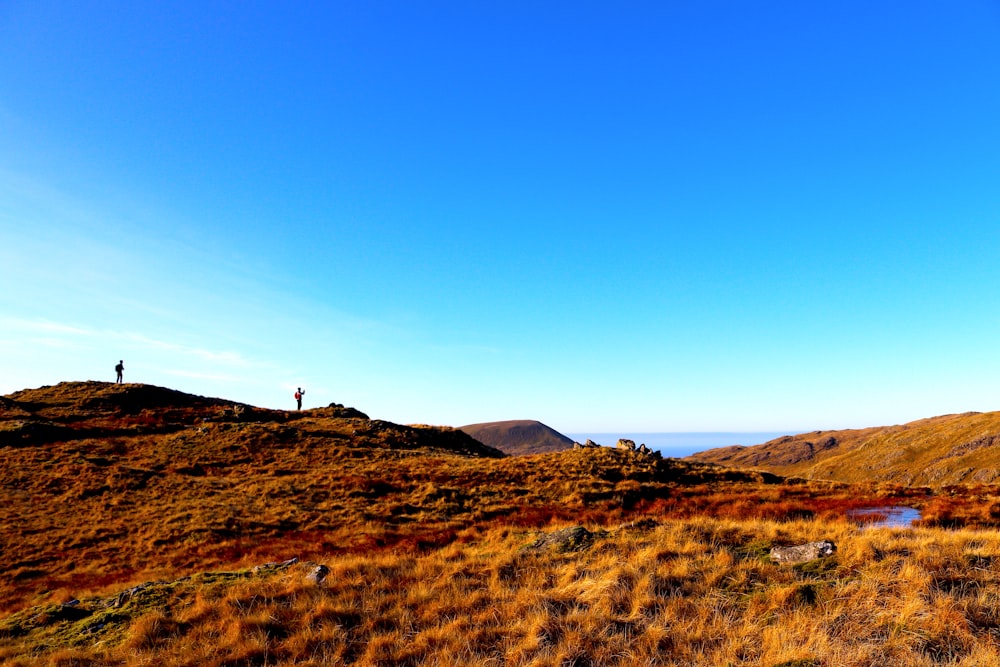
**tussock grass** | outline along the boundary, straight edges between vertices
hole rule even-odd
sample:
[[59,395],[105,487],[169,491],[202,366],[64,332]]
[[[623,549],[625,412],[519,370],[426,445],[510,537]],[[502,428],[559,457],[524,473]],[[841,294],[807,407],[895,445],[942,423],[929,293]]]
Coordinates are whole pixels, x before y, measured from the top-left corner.
[[[1000,498],[991,486],[947,487],[935,493],[895,483],[859,485],[793,480],[699,463],[656,459],[621,450],[593,449],[502,459],[452,428],[396,426],[338,407],[292,413],[265,411],[143,386],[87,383],[20,392],[0,401],[0,613],[0,663],[15,665],[762,665],[1000,665],[1000,534],[961,528],[992,525],[1000,515]],[[899,531],[859,528],[843,519],[848,508],[899,503],[923,505],[924,527]],[[831,538],[839,550],[829,558],[789,568],[770,562],[771,547]],[[309,560],[330,570],[320,587],[306,580]],[[571,544],[538,539],[579,524]],[[250,568],[295,556],[304,563]]]
[[[808,514],[817,494],[801,485],[778,492],[768,490],[761,475],[669,460],[658,461],[619,449],[581,450],[525,457],[501,458],[455,429],[399,426],[355,416],[342,418],[343,409],[328,408],[291,413],[247,409],[237,412],[227,403],[138,386],[89,383],[22,392],[0,414],[0,423],[25,423],[24,415],[79,429],[74,437],[61,436],[0,447],[0,540],[7,568],[0,572],[0,613],[33,604],[64,602],[70,598],[202,570],[246,567],[299,554],[305,557],[389,549],[420,550],[449,544],[462,529],[475,525],[543,526],[554,520],[607,524],[646,514],[664,518],[728,512],[733,516],[787,516],[792,510]],[[824,494],[829,499],[848,494],[842,489]],[[142,400],[153,400],[158,409],[142,408]],[[767,493],[755,503],[753,493]]]
[[[322,587],[305,582],[303,565],[245,575],[176,582],[115,629],[90,642],[64,634],[41,642],[32,632],[13,638],[8,620],[0,628],[0,655],[11,664],[237,665],[241,664],[474,665],[942,665],[982,665],[1000,662],[999,572],[983,565],[1000,555],[1000,534],[970,531],[859,529],[845,522],[702,519],[669,520],[638,528],[626,524],[603,529],[588,550],[566,552],[529,550],[536,532],[510,527],[476,531],[451,544],[419,553],[340,554],[326,560],[331,571]],[[821,535],[840,545],[836,555],[811,568],[781,566],[759,556],[753,544],[805,542]]]

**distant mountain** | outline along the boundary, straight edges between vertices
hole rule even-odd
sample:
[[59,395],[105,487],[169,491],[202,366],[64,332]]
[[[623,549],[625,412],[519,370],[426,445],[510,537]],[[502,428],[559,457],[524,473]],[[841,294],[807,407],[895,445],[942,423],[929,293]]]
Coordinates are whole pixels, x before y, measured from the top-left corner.
[[561,451],[572,448],[573,440],[540,422],[532,420],[513,420],[473,424],[460,427],[459,429],[485,445],[498,449],[509,455],[525,455]]
[[849,482],[889,482],[907,485],[932,486],[967,483],[994,483],[1000,480],[1000,412],[978,413],[974,412],[923,419],[902,425],[851,430],[819,431],[784,437],[754,446],[733,446],[713,449],[691,455],[688,459],[733,467],[756,468],[781,475]]

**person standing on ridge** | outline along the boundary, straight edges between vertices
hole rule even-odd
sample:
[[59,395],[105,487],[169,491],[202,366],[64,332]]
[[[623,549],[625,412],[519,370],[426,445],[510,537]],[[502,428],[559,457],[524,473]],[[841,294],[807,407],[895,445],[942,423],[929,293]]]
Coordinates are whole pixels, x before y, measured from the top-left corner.
[[297,402],[297,410],[301,410],[302,406],[302,398],[305,392],[299,387],[295,393],[294,396]]
[[116,384],[119,384],[123,382],[123,373],[124,369],[123,360],[121,359],[115,367],[116,375]]

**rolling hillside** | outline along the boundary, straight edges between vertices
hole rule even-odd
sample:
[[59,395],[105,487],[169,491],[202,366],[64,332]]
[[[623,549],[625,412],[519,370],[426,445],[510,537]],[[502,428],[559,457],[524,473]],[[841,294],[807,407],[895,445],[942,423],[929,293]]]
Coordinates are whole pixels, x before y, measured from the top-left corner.
[[509,455],[524,455],[567,450],[573,448],[573,440],[561,434],[540,422],[531,420],[512,420],[474,424],[458,427],[463,431],[485,445],[498,449]]
[[[0,662],[6,665],[385,665],[708,665],[940,664],[938,657],[968,657],[968,664],[997,664],[995,599],[967,592],[993,590],[1000,582],[993,567],[1000,541],[960,531],[902,536],[859,529],[844,517],[849,508],[899,503],[922,504],[926,525],[992,527],[1000,520],[1000,498],[978,491],[966,498],[952,492],[936,497],[902,488],[785,481],[771,474],[602,447],[509,457],[456,429],[391,424],[339,405],[298,412],[273,411],[146,385],[73,382],[0,396]],[[820,537],[836,540],[837,555],[799,570],[769,561],[769,549]]]
[[851,430],[813,432],[779,438],[759,445],[718,448],[692,455],[689,459],[738,467],[763,469],[780,475],[851,482],[887,482],[909,485],[940,486],[958,484],[993,483],[1000,478],[1000,412],[947,415],[916,421],[902,425]]
[[762,475],[718,469],[712,465],[652,460],[628,452],[606,449],[509,458],[454,428],[404,426],[371,419],[357,410],[338,406],[291,412],[268,410],[146,385],[70,382],[6,395],[0,403],[0,545],[6,565],[0,573],[0,612],[72,591],[97,589],[214,567],[247,565],[313,553],[341,553],[448,543],[461,528],[500,521],[519,525],[541,525],[555,518],[620,516],[624,508],[672,495],[677,484],[716,480],[759,482]]

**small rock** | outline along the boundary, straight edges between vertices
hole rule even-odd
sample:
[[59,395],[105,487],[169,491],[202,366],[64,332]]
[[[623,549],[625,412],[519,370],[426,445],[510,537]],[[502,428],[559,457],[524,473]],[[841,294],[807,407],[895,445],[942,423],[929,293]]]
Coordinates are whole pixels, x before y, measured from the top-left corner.
[[138,587],[133,587],[123,591],[115,598],[112,606],[119,608],[123,606],[132,599],[132,598],[138,590]]
[[127,589],[119,593],[118,596],[107,601],[106,605],[118,608],[123,606],[131,600],[136,595],[141,592],[154,586],[166,584],[164,581],[149,581]]
[[317,586],[321,586],[324,582],[330,570],[326,565],[319,564],[308,573],[305,578],[307,582],[315,584]]
[[636,445],[634,441],[629,439],[619,439],[616,444],[616,448],[621,449],[627,449],[631,451],[636,451]]
[[837,550],[833,542],[825,540],[795,546],[783,547],[775,547],[771,549],[770,554],[771,558],[779,563],[790,564],[802,563],[830,556]]
[[570,552],[581,551],[589,547],[595,539],[595,535],[583,526],[574,526],[567,528],[561,529],[542,535],[534,542],[526,547],[525,551],[552,552]]
[[98,623],[85,627],[81,632],[81,634],[86,635],[94,634],[99,632],[105,628],[107,624],[104,622],[98,622]]

